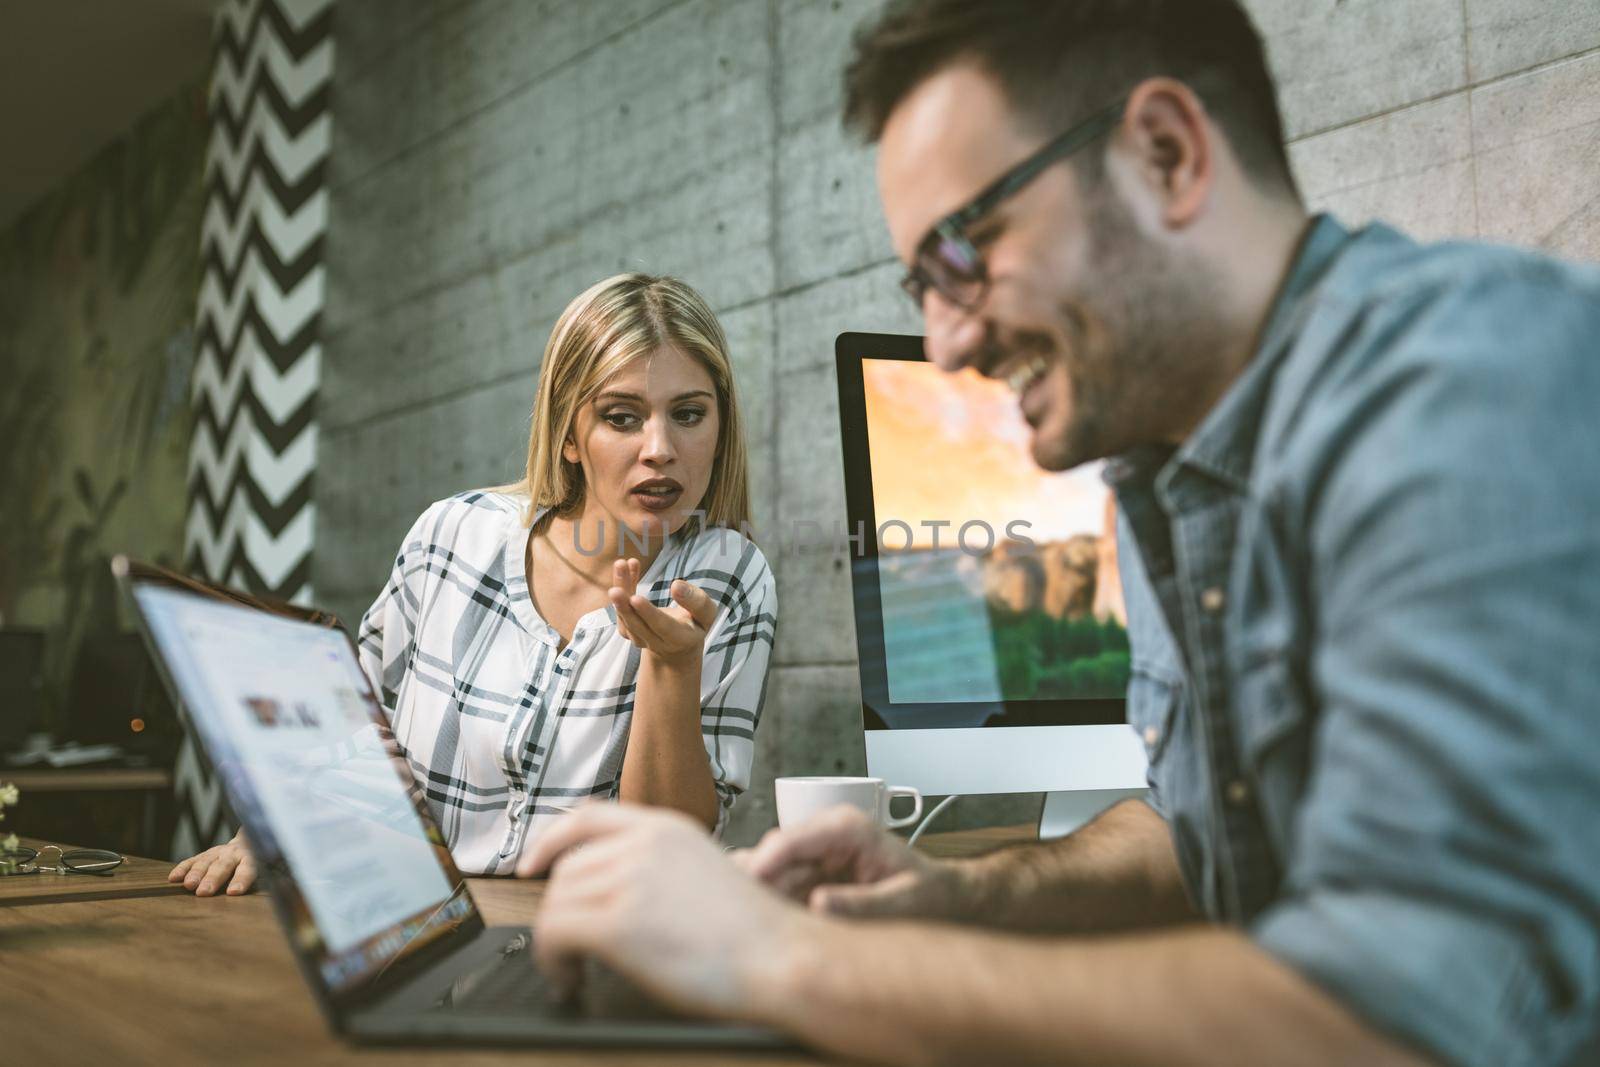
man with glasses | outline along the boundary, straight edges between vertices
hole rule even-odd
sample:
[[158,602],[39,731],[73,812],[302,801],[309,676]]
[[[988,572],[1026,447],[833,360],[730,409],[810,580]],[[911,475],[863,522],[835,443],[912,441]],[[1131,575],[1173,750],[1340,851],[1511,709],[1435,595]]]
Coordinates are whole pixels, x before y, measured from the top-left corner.
[[1330,218],[1308,218],[1294,185],[1259,38],[1235,0],[907,0],[861,34],[846,79],[848,121],[878,144],[878,179],[893,244],[926,322],[929,359],[1010,382],[1031,430],[1034,460],[1053,471],[1105,456],[1121,510],[1121,556],[1135,666],[1128,715],[1149,749],[1151,790],[1067,838],[960,863],[928,861],[848,812],[770,836],[735,864],[680,819],[615,807],[589,808],[550,830],[521,869],[553,872],[537,937],[551,967],[593,953],[686,1009],[773,1024],[838,1053],[896,1062],[1403,1063],[1425,1058],[1484,1065],[1591,1063],[1600,1004],[1600,666],[1600,355],[1600,276],[1523,252],[1469,244],[1422,246],[1381,225],[1350,232]]

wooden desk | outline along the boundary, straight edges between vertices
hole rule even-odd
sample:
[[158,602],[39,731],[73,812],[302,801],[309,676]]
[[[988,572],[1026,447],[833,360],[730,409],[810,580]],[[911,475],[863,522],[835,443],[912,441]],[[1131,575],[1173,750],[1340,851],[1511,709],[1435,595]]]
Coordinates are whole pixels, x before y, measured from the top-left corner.
[[[412,1050],[380,1050],[346,1045],[331,1035],[301,977],[265,894],[236,897],[167,897],[56,904],[0,911],[0,1001],[7,1019],[5,1062],[173,1064],[274,1061],[302,1065],[380,1061],[386,1065],[506,1064],[530,1062],[575,1067],[642,1067],[661,1064],[725,1067],[787,1067],[824,1062],[804,1053],[715,1053],[704,1050],[465,1050],[458,1046]],[[534,914],[542,883],[485,878],[472,882],[472,895],[490,924],[527,923]]]
[[919,839],[917,847],[931,855],[942,858],[965,858],[984,854],[1006,846],[1037,840],[1037,827],[1034,823],[1001,827],[992,827],[942,833],[930,833]]
[[[168,883],[167,876],[174,866],[169,862],[128,856],[122,865],[106,876],[46,873],[0,877],[0,907],[183,894],[182,884]],[[58,843],[22,837],[20,843],[36,849]]]
[[[195,1062],[287,1062],[295,1065],[381,1062],[385,1065],[526,1064],[530,1061],[565,1067],[652,1067],[659,1064],[717,1067],[794,1067],[827,1062],[805,1053],[713,1053],[704,1049],[463,1049],[459,1045],[415,1050],[358,1048],[334,1038],[300,975],[266,893],[247,896],[191,897],[187,894],[0,909],[0,1002],[7,1020],[5,1062],[93,1062],[99,1064],[191,1064]],[[472,895],[489,923],[531,923],[544,884],[505,878],[472,880]]]
[[[269,1060],[303,1065],[373,1061],[397,1065],[536,1063],[577,1067],[643,1067],[665,1064],[719,1067],[788,1067],[825,1062],[807,1053],[715,1053],[702,1050],[465,1050],[459,1047],[412,1050],[357,1048],[332,1037],[299,973],[265,894],[197,898],[169,890],[157,896],[61,902],[0,910],[0,1005],[15,1026],[7,1026],[5,1062],[69,1062],[175,1064]],[[489,924],[530,923],[534,916],[544,883],[504,879],[473,879],[470,892]],[[937,855],[972,855],[1034,836],[1034,827],[1024,826],[928,835],[918,845]],[[158,864],[163,886],[167,864]]]

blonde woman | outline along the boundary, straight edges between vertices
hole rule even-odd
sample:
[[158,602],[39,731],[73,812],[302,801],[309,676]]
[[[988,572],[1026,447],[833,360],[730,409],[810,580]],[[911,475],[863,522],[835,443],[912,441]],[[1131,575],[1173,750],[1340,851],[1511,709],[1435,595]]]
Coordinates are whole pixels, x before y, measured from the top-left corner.
[[[386,587],[362,620],[357,644],[404,753],[460,868],[466,873],[509,873],[527,841],[557,815],[590,798],[612,798],[681,810],[717,832],[749,778],[776,618],[775,583],[762,553],[744,536],[749,512],[746,451],[724,333],[701,296],[675,279],[624,273],[596,284],[567,306],[548,341],[541,370],[524,479],[514,485],[464,493],[430,505],[405,537]],[[244,892],[256,879],[255,863],[238,837],[176,866],[170,878],[201,895]]]

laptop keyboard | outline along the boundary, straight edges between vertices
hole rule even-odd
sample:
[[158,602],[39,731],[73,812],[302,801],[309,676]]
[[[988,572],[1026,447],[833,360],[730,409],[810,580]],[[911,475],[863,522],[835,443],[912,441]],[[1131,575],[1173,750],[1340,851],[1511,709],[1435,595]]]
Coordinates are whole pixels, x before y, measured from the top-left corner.
[[530,939],[525,935],[517,935],[508,942],[494,961],[453,981],[435,1004],[435,1010],[477,1013],[526,1013],[552,1016],[580,1014],[576,998],[563,995],[538,969],[532,958]]
[[501,949],[497,959],[455,980],[436,1001],[432,1010],[471,1015],[503,1015],[536,1016],[549,1019],[604,1018],[637,1021],[676,1019],[681,1017],[653,1001],[620,975],[592,960],[584,963],[578,987],[569,994],[550,982],[538,969],[533,957],[531,936],[523,932],[511,938]]

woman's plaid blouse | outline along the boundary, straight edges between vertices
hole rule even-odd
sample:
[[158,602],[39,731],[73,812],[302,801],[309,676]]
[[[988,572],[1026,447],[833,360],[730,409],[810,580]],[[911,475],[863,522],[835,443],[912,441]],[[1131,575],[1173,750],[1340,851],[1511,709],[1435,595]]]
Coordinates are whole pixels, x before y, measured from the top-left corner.
[[[401,546],[390,580],[360,623],[360,656],[390,716],[393,731],[460,867],[466,873],[507,872],[533,832],[584,799],[616,797],[628,738],[640,651],[619,634],[610,606],[581,617],[567,647],[533,607],[525,571],[525,497],[477,490],[440,501],[423,512]],[[738,532],[717,528],[674,535],[639,582],[640,594],[665,607],[672,579],[689,580],[722,606],[705,644],[701,686],[701,726],[720,805],[719,833],[734,800],[749,785],[756,729],[763,703],[776,618],[775,582],[762,552]]]

